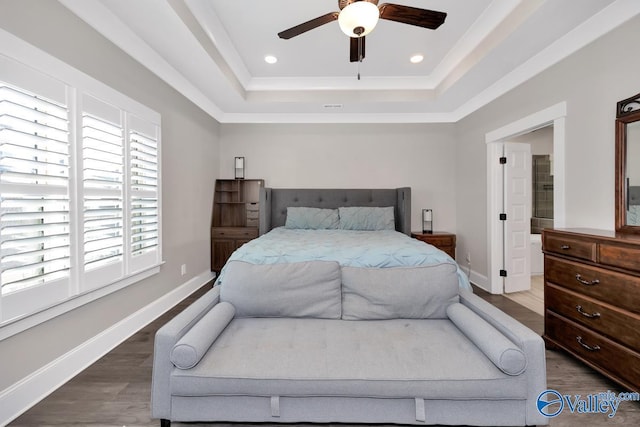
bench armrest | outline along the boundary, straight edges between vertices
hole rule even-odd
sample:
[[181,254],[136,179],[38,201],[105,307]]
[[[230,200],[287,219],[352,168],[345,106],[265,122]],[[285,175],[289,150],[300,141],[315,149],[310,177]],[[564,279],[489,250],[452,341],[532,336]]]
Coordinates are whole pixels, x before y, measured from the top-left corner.
[[219,302],[220,287],[214,287],[159,329],[155,334],[153,365],[151,403],[152,418],[171,419],[171,401],[170,378],[174,366],[170,359],[171,352],[175,344],[207,313]]
[[481,298],[469,291],[462,289],[459,291],[460,303],[466,306],[477,314],[508,338],[525,353],[527,360],[527,366],[525,374],[527,378],[527,392],[526,425],[547,425],[549,420],[538,412],[536,404],[538,395],[547,389],[545,348],[543,339],[532,330]]

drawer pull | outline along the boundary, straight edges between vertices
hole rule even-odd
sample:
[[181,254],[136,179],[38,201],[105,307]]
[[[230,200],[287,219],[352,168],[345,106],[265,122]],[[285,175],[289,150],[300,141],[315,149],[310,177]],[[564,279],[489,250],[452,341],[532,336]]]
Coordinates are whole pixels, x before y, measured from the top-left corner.
[[577,336],[576,339],[577,341],[581,346],[589,351],[598,351],[600,350],[600,346],[596,345],[594,346],[590,346],[582,341],[582,337],[581,336]]
[[561,248],[563,250],[567,250],[571,249],[571,246],[569,245],[561,245],[560,249]]
[[598,279],[595,279],[590,281],[583,279],[581,275],[578,272],[575,277],[578,282],[586,286],[590,286],[599,284],[600,283]]
[[592,313],[588,313],[584,311],[581,305],[577,305],[576,308],[577,312],[584,316],[588,318],[598,318],[601,316],[600,313],[596,312]]

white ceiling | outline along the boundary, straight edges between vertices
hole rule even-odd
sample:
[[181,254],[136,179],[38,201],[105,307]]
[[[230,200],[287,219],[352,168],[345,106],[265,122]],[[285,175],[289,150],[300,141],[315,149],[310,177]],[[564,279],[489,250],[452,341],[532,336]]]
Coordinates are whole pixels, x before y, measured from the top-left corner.
[[[639,0],[390,0],[397,4],[442,11],[448,14],[445,23],[436,31],[382,20],[366,40],[366,57],[361,64],[349,62],[349,39],[340,30],[337,22],[330,23],[288,40],[278,39],[277,32],[338,9],[338,0],[59,0],[66,6],[102,34],[222,123],[267,122],[293,123],[298,122],[455,122],[585,45],[640,13]],[[421,64],[410,64],[409,57],[417,53],[425,56]],[[265,55],[276,55],[278,62],[270,66],[264,60]]]

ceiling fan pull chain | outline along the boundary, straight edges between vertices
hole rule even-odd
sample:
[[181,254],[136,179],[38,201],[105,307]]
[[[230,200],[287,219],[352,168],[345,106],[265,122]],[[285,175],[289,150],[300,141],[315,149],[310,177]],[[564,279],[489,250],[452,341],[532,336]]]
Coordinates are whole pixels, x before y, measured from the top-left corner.
[[357,79],[360,80],[360,68],[362,61],[363,57],[362,56],[362,38],[358,38],[358,70]]

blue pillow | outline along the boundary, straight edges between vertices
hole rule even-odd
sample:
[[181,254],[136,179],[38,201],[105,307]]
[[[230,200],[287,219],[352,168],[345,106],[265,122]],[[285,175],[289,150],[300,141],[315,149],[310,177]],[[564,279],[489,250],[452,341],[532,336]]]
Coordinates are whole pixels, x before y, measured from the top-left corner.
[[290,229],[337,229],[339,225],[339,217],[337,209],[327,209],[304,207],[287,207],[287,215],[285,224],[285,228]]
[[348,230],[363,230],[367,231],[388,230],[395,230],[394,207],[339,207],[340,228]]

